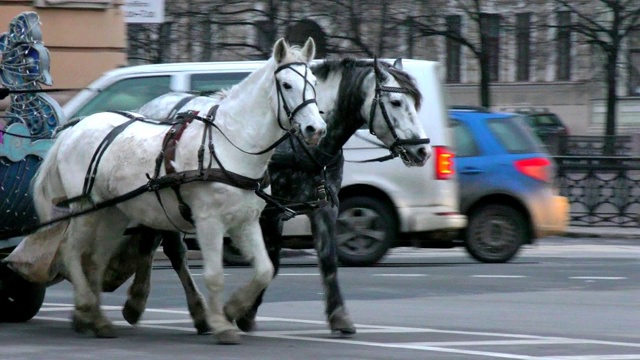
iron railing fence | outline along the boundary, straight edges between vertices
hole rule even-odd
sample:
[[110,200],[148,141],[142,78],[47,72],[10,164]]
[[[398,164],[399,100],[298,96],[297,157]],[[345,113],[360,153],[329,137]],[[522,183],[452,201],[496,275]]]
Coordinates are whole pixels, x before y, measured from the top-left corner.
[[568,197],[570,204],[570,225],[579,226],[612,226],[635,227],[640,225],[640,157],[624,156],[553,156],[557,166],[556,184],[559,188],[561,195]]

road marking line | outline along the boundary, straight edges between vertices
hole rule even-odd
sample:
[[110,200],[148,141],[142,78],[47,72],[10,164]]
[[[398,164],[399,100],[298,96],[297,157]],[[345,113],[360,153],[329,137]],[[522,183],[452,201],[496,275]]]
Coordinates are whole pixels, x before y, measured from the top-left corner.
[[[183,323],[185,324],[189,324],[193,322],[191,319],[166,319],[162,320],[142,320],[135,325],[140,326],[164,324],[179,324]],[[123,326],[129,325],[129,323],[125,321],[113,321],[113,324],[118,325],[125,325]]]
[[313,273],[279,273],[278,276],[317,276],[321,275],[317,272]]
[[471,275],[471,277],[478,278],[525,278],[528,276],[520,275]]
[[[572,360],[640,360],[640,355],[631,354],[625,355],[614,355],[610,357],[598,355],[569,356],[559,357],[554,356],[536,357],[513,354],[449,349],[429,345],[430,343],[392,343],[380,343],[332,338],[316,338],[294,335],[297,334],[327,334],[327,330],[312,330],[312,333],[307,330],[297,331],[261,331],[250,335],[272,338],[340,343],[356,345],[397,348],[454,353],[472,355],[491,356],[501,358],[531,360],[551,359]],[[556,343],[568,343],[603,345],[640,348],[640,343],[633,343],[557,337],[548,337],[524,334],[444,330],[429,328],[421,328],[356,324],[359,332],[365,333],[399,333],[403,332],[410,333],[433,333],[463,335],[488,336],[512,339],[526,339],[530,341],[548,341]],[[326,321],[257,316],[257,321],[265,321],[310,324],[326,326]],[[196,331],[189,327],[179,327],[159,325],[163,323],[178,323],[176,318],[165,320],[153,320],[154,324],[139,324],[143,327],[191,332]],[[174,314],[189,315],[189,311],[151,308],[146,312],[169,313]],[[37,316],[33,319],[66,322],[70,322],[70,318],[64,318],[41,316]],[[74,306],[71,304],[61,304],[47,303],[48,306]],[[102,306],[116,311],[121,306]],[[504,340],[508,341],[517,342],[520,340]],[[466,343],[481,343],[472,341]],[[493,340],[485,340],[489,342]]]
[[526,340],[496,340],[474,341],[463,341],[441,342],[409,342],[395,343],[398,344],[409,344],[419,346],[435,346],[440,347],[463,346],[494,346],[533,345],[546,344],[544,345],[565,344],[583,344],[585,340],[563,339],[558,339],[548,338],[550,339]]
[[[204,274],[202,273],[193,273],[190,275],[198,277],[200,276],[204,276]],[[230,276],[232,274],[225,273],[222,275],[226,276]]]
[[622,355],[596,355],[574,356],[561,356],[547,357],[556,360],[640,360],[640,354],[626,354]]
[[587,280],[623,280],[628,278],[626,277],[614,277],[594,276],[576,276],[574,277],[569,277],[570,279]]
[[293,340],[302,340],[316,342],[321,342],[341,344],[389,348],[394,348],[414,350],[418,350],[457,354],[485,356],[489,357],[522,360],[540,360],[540,358],[531,356],[505,353],[456,349],[450,349],[438,347],[426,346],[417,346],[409,344],[380,343],[364,341],[350,340],[342,339],[322,338],[302,337],[282,335],[257,335],[259,334],[253,335],[249,334],[249,336],[258,336],[270,338]]
[[388,273],[390,274],[373,274],[370,276],[387,277],[425,277],[429,275],[425,274],[394,274]]

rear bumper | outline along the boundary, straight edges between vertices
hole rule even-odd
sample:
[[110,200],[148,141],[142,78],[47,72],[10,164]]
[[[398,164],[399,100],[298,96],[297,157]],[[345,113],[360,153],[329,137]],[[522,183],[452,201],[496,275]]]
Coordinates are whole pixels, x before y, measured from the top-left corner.
[[535,216],[534,222],[534,238],[541,238],[549,236],[563,234],[566,230],[569,222],[570,212],[570,205],[567,197],[554,195],[550,200],[544,209],[538,209]]
[[467,223],[467,217],[451,208],[442,206],[434,206],[430,207],[410,207],[397,209],[400,220],[400,230],[402,233],[425,232],[443,230],[457,230],[466,227]]

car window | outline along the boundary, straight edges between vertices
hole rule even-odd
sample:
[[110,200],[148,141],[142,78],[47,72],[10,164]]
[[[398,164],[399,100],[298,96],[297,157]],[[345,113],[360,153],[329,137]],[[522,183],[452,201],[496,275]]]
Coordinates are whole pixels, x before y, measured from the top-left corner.
[[125,79],[115,83],[103,90],[76,113],[72,117],[84,117],[99,112],[111,110],[134,110],[138,108],[153,99],[170,91],[170,75],[162,76],[142,77]]
[[479,155],[479,150],[474,137],[471,131],[466,124],[464,124],[457,120],[451,119],[451,123],[453,131],[454,140],[455,152],[456,157],[466,157],[475,156]]
[[190,77],[190,87],[191,91],[200,92],[212,92],[232,87],[234,85],[240,82],[251,73],[208,73],[192,74]]
[[544,114],[542,115],[537,115],[536,118],[536,122],[538,126],[558,126],[562,125],[561,121],[559,119],[556,115],[550,114]]
[[539,144],[528,129],[525,128],[513,118],[507,118],[487,119],[487,125],[490,131],[498,140],[503,146],[508,153],[525,153],[540,152],[541,150]]

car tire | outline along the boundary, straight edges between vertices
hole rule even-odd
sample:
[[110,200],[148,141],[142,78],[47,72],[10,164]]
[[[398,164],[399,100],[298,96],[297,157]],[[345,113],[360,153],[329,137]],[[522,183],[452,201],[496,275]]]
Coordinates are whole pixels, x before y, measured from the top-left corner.
[[381,260],[396,240],[398,229],[395,213],[388,204],[375,198],[365,197],[350,197],[341,202],[336,228],[337,244],[337,257],[341,264],[348,266],[370,266]]
[[6,267],[6,265],[0,263],[0,322],[26,322],[35,316],[38,312],[43,303],[47,286],[30,282],[24,279]]
[[510,206],[495,204],[489,204],[481,207],[473,211],[469,216],[469,223],[465,233],[465,247],[469,254],[475,259],[481,262],[488,263],[502,263],[507,262],[514,258],[523,244],[527,242],[527,223],[522,213],[516,209]]

